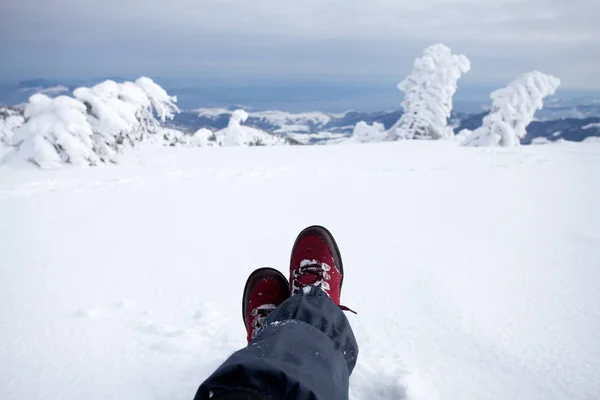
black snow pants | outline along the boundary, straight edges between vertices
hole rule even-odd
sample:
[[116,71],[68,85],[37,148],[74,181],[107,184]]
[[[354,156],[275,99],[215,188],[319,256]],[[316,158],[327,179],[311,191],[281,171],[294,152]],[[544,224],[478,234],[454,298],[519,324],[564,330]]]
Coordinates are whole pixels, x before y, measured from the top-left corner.
[[357,361],[358,347],[348,321],[342,310],[332,302],[324,292],[314,287],[309,287],[288,299],[268,315],[264,327],[256,337],[247,347],[236,352],[219,367],[200,387],[194,400],[214,399],[225,400],[260,400],[264,399],[281,400],[348,400],[349,378]]

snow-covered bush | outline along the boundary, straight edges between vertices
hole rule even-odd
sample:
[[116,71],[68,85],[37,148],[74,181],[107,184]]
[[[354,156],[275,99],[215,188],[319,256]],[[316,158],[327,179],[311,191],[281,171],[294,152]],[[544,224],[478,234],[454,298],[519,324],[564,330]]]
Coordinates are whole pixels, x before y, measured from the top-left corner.
[[[132,147],[151,136],[163,135],[168,146],[185,143],[186,137],[181,133],[168,132],[159,124],[174,117],[174,113],[179,112],[175,104],[176,98],[169,95],[149,78],[142,77],[135,82],[118,83],[108,80],[91,88],[81,87],[73,92],[75,98],[63,96],[52,99],[42,94],[33,95],[26,106],[24,124],[17,132],[11,141],[12,146],[16,146],[12,153],[23,153],[19,155],[9,153],[4,160],[24,159],[43,167],[53,166],[60,162],[79,164],[95,165],[101,162],[116,162],[118,153],[125,147]],[[54,154],[49,148],[54,148]]]
[[452,54],[451,49],[442,44],[436,44],[425,49],[423,56],[415,60],[412,73],[398,85],[398,89],[405,93],[405,97],[402,103],[404,113],[400,119],[389,131],[388,140],[409,139],[417,138],[438,139],[452,136],[454,131],[446,124],[452,112],[452,98],[457,88],[457,82],[461,75],[470,71],[470,61],[466,56]]
[[526,134],[526,128],[533,120],[535,112],[543,108],[543,101],[544,97],[554,94],[560,85],[560,80],[553,76],[542,73],[537,70],[523,75],[504,88],[494,91],[490,96],[493,102],[490,112],[483,120],[483,125],[466,138],[462,144],[468,146],[520,146],[520,141]]
[[12,138],[14,131],[18,128],[23,124],[25,120],[21,112],[15,109],[2,106],[0,106],[0,146],[5,146],[7,147],[12,145]]
[[235,110],[232,114],[227,128],[219,132],[221,146],[238,146],[245,145],[248,140],[247,136],[246,131],[242,128],[241,123],[245,122],[248,118],[248,113],[243,110]]
[[221,146],[259,146],[274,145],[289,144],[289,141],[285,138],[268,133],[258,129],[240,125],[248,119],[248,113],[243,110],[235,110],[232,114],[227,128],[217,131],[214,135],[215,142]]
[[185,133],[179,130],[168,128],[159,128],[155,136],[158,136],[160,139],[160,143],[164,146],[177,147],[190,145],[191,139],[192,136]]
[[216,145],[216,138],[212,131],[206,128],[202,128],[195,132],[189,140],[189,144],[192,146],[203,147],[207,147]]
[[155,118],[155,112],[161,122],[174,117],[174,113],[179,112],[175,104],[176,98],[170,96],[149,78],[141,77],[134,83],[130,82],[118,83],[109,80],[96,85],[91,88],[82,87],[74,90],[74,96],[86,105],[89,117],[89,121],[95,135],[96,148],[103,161],[116,161],[116,155],[120,150],[122,146],[134,146],[151,135],[157,133],[161,123]]
[[372,126],[367,123],[363,121],[359,121],[356,125],[353,131],[352,136],[346,141],[349,142],[360,143],[375,142],[379,142],[384,140],[386,136],[385,128],[382,123],[374,122]]
[[[168,118],[170,120],[174,118],[175,114],[179,113],[180,111],[176,105],[177,100],[177,96],[169,96],[167,92],[160,86],[154,83],[152,79],[145,77],[141,77],[136,80],[135,85],[143,90],[150,101],[152,108],[146,107],[144,111],[148,117],[152,116],[152,109],[154,110],[161,122],[165,122]],[[153,123],[156,121],[152,117],[151,122]]]
[[79,165],[94,165],[101,161],[94,151],[93,134],[86,117],[86,107],[81,102],[66,96],[60,96],[53,99],[43,94],[36,94],[31,96],[25,110],[26,123],[16,130],[12,139],[12,144],[17,147],[5,156],[6,160],[16,161],[20,160],[30,162],[42,168],[50,168],[64,162]]

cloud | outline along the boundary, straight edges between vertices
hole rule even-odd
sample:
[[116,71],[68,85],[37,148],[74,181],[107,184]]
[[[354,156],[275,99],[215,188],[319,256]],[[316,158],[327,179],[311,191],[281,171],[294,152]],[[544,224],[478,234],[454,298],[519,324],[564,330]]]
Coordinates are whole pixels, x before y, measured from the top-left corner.
[[[84,66],[91,72],[98,68],[109,74],[138,69],[153,73],[219,73],[237,75],[292,74],[370,79],[399,77],[410,69],[412,61],[426,45],[441,41],[473,60],[472,79],[508,81],[521,72],[538,69],[557,74],[568,87],[600,87],[594,71],[600,62],[600,26],[597,22],[600,6],[597,0],[309,0],[287,2],[276,0],[144,0],[106,0],[102,1],[64,0],[9,0],[0,4],[0,49],[13,55],[5,68],[16,72],[36,61],[45,59],[47,68],[59,70],[69,65]],[[90,67],[90,59],[97,63]]]

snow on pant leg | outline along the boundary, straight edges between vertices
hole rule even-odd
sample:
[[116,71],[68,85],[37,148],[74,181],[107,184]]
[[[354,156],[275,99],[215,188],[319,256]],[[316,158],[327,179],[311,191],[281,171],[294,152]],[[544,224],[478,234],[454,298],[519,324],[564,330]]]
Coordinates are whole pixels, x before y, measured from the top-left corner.
[[358,346],[348,321],[342,310],[332,302],[324,292],[314,287],[306,287],[305,291],[291,297],[270,313],[265,322],[265,326],[251,343],[245,348],[236,352],[219,367],[200,387],[194,400],[203,400],[222,393],[242,389],[251,390],[258,394],[267,395],[274,400],[286,399],[337,400],[348,400],[349,378],[356,363],[358,352]]

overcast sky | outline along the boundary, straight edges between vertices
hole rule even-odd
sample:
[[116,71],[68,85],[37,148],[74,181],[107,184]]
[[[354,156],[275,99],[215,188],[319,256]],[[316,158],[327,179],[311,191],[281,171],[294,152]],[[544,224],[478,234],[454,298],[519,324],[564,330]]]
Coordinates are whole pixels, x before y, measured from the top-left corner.
[[600,90],[600,0],[265,0],[1,0],[0,5],[0,74],[8,78],[122,76],[196,77],[205,81],[311,81],[376,83],[401,80],[426,45],[441,42],[471,58],[472,70],[465,79],[471,84],[507,83],[521,73],[536,69],[559,76],[564,88]]

